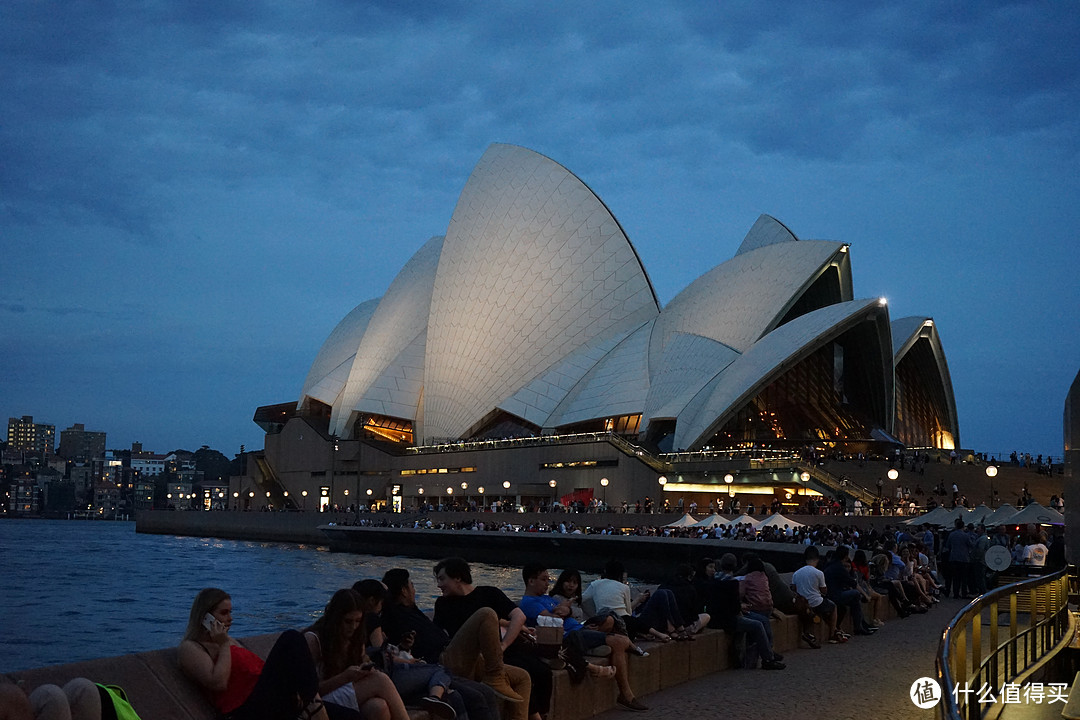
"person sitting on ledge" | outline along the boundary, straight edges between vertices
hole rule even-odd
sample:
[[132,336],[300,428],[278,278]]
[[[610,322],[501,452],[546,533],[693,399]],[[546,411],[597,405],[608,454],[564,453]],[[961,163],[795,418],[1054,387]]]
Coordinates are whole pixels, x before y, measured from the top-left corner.
[[[364,718],[384,718],[388,720],[408,720],[409,715],[394,684],[386,674],[375,669],[365,653],[365,631],[363,599],[352,589],[340,589],[333,594],[321,617],[303,633],[307,646],[319,672],[319,690],[326,702],[358,711]],[[447,705],[448,714],[436,713],[431,707],[424,708],[439,716],[454,720],[456,713]]]
[[668,642],[674,637],[678,640],[692,639],[692,635],[687,633],[674,596],[669,590],[658,590],[653,594],[647,590],[640,594],[636,601],[631,600],[631,594],[624,565],[619,560],[610,560],[605,566],[600,578],[592,582],[583,594],[583,605],[588,613],[590,607],[595,609],[595,614],[613,612],[623,620],[631,636],[645,636],[661,642]]
[[[737,566],[737,560],[734,554],[727,553],[719,560],[719,571],[715,578],[705,586],[708,593],[708,609],[713,618],[712,626],[722,629],[729,633],[745,633],[747,645],[756,647],[761,662],[761,668],[767,670],[781,670],[786,668],[782,656],[773,650],[772,639],[771,618],[763,615],[744,613],[745,606],[741,599],[741,582],[735,577],[734,572]],[[763,569],[758,569],[763,579],[765,579]],[[756,560],[755,565],[762,561]]]
[[50,684],[40,685],[28,695],[21,688],[0,674],[0,720],[102,720],[102,690],[93,682],[85,678],[76,678],[65,684],[63,688]]
[[[524,698],[530,694],[531,682],[527,672],[517,667],[504,665],[498,616],[491,609],[483,609],[470,617],[460,634],[452,639],[416,606],[416,591],[407,569],[394,567],[383,575],[383,582],[387,589],[387,598],[381,615],[382,629],[387,640],[420,659],[445,666],[452,674],[451,688],[463,695],[472,720],[493,720],[497,718],[496,699],[501,698],[524,708]],[[471,681],[478,666],[483,668],[483,684]],[[483,713],[484,702],[488,707],[488,714]]]
[[[806,600],[810,612],[819,617],[826,623],[826,637],[831,644],[843,643],[847,641],[847,637],[836,629],[836,606],[826,596],[828,590],[823,572],[816,567],[821,557],[816,545],[808,545],[804,552],[805,565],[793,574],[792,579],[795,592]],[[800,638],[813,648],[820,648],[815,636],[805,628]]]
[[227,592],[216,588],[205,588],[198,593],[192,605],[185,635],[178,648],[179,669],[207,693],[210,700],[219,713],[236,720],[329,720],[318,691],[318,673],[303,636],[294,629],[283,632],[264,661],[229,636],[232,620],[232,602]]
[[[533,629],[525,627],[525,614],[499,589],[492,586],[475,586],[472,581],[471,569],[465,559],[453,557],[441,560],[434,567],[436,583],[443,595],[435,601],[433,621],[453,639],[466,632],[468,623],[477,612],[490,610],[495,613],[502,631],[501,648],[508,668],[514,666],[526,670],[531,681],[531,688],[527,710],[534,720],[546,715],[550,706],[552,683],[552,669],[537,655]],[[524,703],[511,708],[518,720],[524,720]],[[444,662],[452,670],[454,665]]]
[[[524,595],[519,605],[530,625],[536,625],[538,616],[554,616],[562,619],[564,632],[564,650],[568,656],[567,661],[573,672],[580,674],[585,667],[596,677],[615,677],[620,691],[616,702],[622,707],[635,711],[646,711],[647,707],[635,698],[629,683],[627,653],[631,646],[631,640],[625,635],[613,634],[587,628],[572,617],[569,605],[560,601],[554,596],[547,594],[550,578],[546,568],[536,563],[524,565],[522,576],[525,586]],[[595,648],[606,644],[611,650],[611,667],[603,667],[587,663],[580,651]]]

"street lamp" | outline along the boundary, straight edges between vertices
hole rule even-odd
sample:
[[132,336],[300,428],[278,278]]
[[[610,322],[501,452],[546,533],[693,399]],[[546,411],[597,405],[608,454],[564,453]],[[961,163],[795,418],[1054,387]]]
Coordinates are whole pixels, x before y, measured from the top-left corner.
[[553,510],[556,502],[556,492],[557,482],[555,479],[551,479],[548,484],[552,491],[552,498],[551,507]]
[[303,508],[306,512],[306,498],[308,494],[308,490],[303,490],[301,494],[303,498]]
[[990,482],[990,486],[991,508],[995,507],[995,501],[993,479],[998,475],[998,468],[993,465],[988,465],[985,470],[985,472]]
[[600,485],[604,488],[603,495],[603,500],[606,511],[607,506],[606,497],[606,489],[609,484],[609,479],[605,477],[600,480]]
[[481,496],[481,510],[484,510],[486,507],[484,497],[483,497],[485,490],[484,486],[480,486],[476,489]]

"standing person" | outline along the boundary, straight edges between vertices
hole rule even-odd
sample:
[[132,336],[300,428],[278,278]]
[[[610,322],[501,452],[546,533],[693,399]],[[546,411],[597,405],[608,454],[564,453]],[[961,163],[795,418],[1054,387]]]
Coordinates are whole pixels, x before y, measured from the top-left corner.
[[[340,589],[332,596],[320,618],[303,635],[319,673],[319,689],[326,702],[357,710],[366,718],[384,718],[388,720],[408,720],[409,716],[399,694],[388,676],[373,668],[365,653],[366,645],[363,600],[353,589]],[[453,720],[454,715],[440,715]]]
[[972,537],[964,528],[964,523],[961,518],[957,518],[954,523],[954,530],[949,533],[944,543],[942,552],[947,554],[947,595],[951,592],[954,598],[968,597],[970,591],[966,586],[969,573],[968,565],[974,544]]
[[178,648],[178,660],[181,671],[203,689],[218,712],[234,720],[295,720],[299,717],[305,720],[329,720],[318,690],[319,681],[315,665],[302,635],[293,629],[283,632],[264,661],[229,636],[232,620],[232,601],[227,592],[216,588],[206,588],[198,593],[192,605],[185,635]]
[[1036,569],[1039,573],[1045,567],[1048,550],[1046,544],[1046,537],[1044,533],[1031,536],[1031,544],[1025,546],[1023,554],[1023,564],[1030,569]]
[[[435,601],[433,622],[447,632],[452,642],[464,629],[474,614],[483,610],[494,611],[502,630],[501,648],[506,661],[508,675],[511,665],[526,670],[531,683],[527,713],[535,720],[546,714],[550,706],[552,683],[552,672],[535,651],[534,630],[525,627],[525,614],[501,590],[492,586],[474,586],[469,564],[463,558],[447,558],[434,565],[436,583],[443,595]],[[525,720],[524,704],[512,706],[516,720]],[[453,664],[444,663],[453,670]]]

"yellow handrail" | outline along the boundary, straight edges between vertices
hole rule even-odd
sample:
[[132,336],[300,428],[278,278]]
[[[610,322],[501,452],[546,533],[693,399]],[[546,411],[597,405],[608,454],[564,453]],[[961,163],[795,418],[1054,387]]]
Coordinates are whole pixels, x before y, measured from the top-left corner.
[[[937,659],[937,678],[943,695],[938,707],[941,720],[981,720],[1003,686],[1026,678],[1072,640],[1075,622],[1068,608],[1069,574],[1065,569],[1052,574],[999,587],[977,598],[962,609],[943,631]],[[989,641],[984,648],[982,630],[984,624],[989,625]],[[999,627],[1005,631],[999,644]],[[1008,618],[1002,626],[1002,617]],[[984,610],[989,616],[984,620]]]

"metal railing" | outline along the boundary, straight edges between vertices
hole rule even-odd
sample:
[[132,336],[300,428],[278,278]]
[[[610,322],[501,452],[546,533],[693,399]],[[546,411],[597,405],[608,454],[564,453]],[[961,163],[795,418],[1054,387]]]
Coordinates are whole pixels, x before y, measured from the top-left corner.
[[942,720],[982,720],[988,710],[995,706],[994,699],[1006,683],[1014,683],[1030,675],[1074,638],[1074,619],[1068,607],[1069,593],[1069,575],[1065,569],[1049,575],[1021,581],[994,589],[971,602],[956,615],[943,632],[936,664],[942,699],[938,706]]

